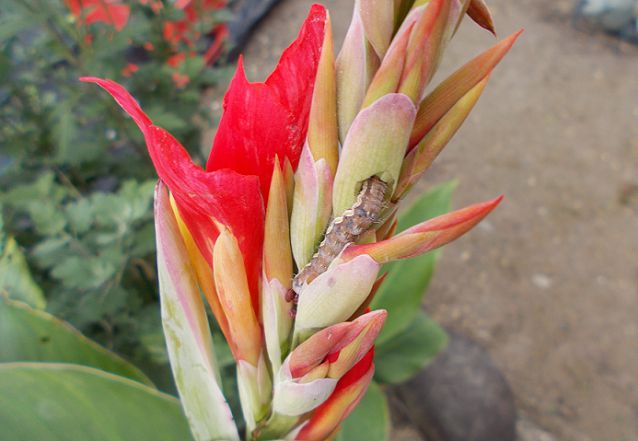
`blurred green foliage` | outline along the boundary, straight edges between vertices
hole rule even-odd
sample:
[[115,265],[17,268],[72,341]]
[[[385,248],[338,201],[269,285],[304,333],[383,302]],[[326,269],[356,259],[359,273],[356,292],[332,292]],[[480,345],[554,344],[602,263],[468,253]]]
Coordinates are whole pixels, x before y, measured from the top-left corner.
[[[184,21],[184,12],[174,8],[172,2],[125,2],[131,7],[126,25],[120,30],[104,22],[85,24],[60,0],[6,0],[0,12],[0,199],[5,231],[25,249],[14,265],[30,265],[34,279],[13,282],[39,285],[46,298],[46,310],[68,321],[92,338],[144,366],[167,362],[157,305],[157,284],[155,272],[152,197],[156,177],[141,135],[105,94],[97,92],[96,86],[80,83],[77,78],[87,74],[121,81],[142,104],[152,118],[188,146],[200,146],[202,126],[197,121],[211,121],[211,115],[201,101],[202,91],[227,77],[230,69],[211,66],[210,59],[202,55],[212,42],[207,32],[229,17],[225,9],[206,11],[189,24],[197,40],[168,41],[165,34],[166,23]],[[201,163],[202,151],[189,152]],[[15,250],[16,242],[7,242]]]

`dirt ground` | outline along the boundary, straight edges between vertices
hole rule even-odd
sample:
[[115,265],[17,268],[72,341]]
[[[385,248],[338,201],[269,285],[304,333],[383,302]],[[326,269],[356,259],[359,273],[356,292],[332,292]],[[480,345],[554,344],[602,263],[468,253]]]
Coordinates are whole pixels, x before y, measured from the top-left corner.
[[[455,178],[461,180],[453,201],[456,208],[503,193],[507,196],[501,207],[476,230],[445,249],[425,306],[439,322],[470,335],[487,347],[511,384],[521,411],[563,441],[637,441],[638,433],[638,49],[602,35],[591,35],[572,26],[572,1],[530,0],[489,0],[500,38],[524,26],[526,31],[493,76],[482,98],[463,128],[436,163],[424,182],[425,186]],[[293,38],[312,1],[288,0],[277,7],[258,29],[244,55],[250,78],[262,80],[275,64],[279,53]],[[494,38],[467,20],[447,52],[441,73],[448,73],[494,42]],[[340,43],[350,20],[352,1],[324,1],[331,11],[336,41]]]

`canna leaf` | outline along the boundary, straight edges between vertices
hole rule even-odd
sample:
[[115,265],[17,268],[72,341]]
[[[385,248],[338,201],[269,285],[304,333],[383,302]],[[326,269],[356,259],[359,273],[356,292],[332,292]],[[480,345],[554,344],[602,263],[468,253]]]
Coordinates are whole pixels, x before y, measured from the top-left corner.
[[46,305],[46,301],[42,290],[33,279],[25,257],[14,238],[10,237],[6,238],[0,236],[0,297],[7,294],[10,298],[22,301],[37,309],[44,309]]
[[389,441],[391,425],[389,406],[385,393],[378,384],[372,381],[364,397],[354,410],[341,424],[341,428],[337,434],[335,441],[350,441],[354,440],[379,441]]
[[154,388],[148,377],[132,364],[87,338],[70,325],[43,311],[33,309],[24,303],[10,300],[0,295],[0,363],[15,362],[48,362],[71,363],[95,368],[131,379]]
[[[381,308],[388,310],[388,316],[385,324],[377,340],[377,344],[382,343],[399,334],[407,328],[421,309],[421,303],[434,272],[438,251],[433,251],[414,258],[388,263],[382,269],[388,272],[386,279],[381,285],[370,306],[373,310]],[[450,208],[451,195],[456,186],[456,182],[452,181],[435,187],[421,196],[399,216],[399,223],[398,230],[403,231],[419,223],[424,219],[429,219],[447,213]]]
[[446,332],[424,313],[420,311],[412,322],[408,326],[405,331],[382,343],[377,346],[377,369],[375,375],[376,380],[383,383],[398,384],[408,380],[430,363],[443,348],[447,345],[448,339]]
[[2,363],[0,367],[0,425],[3,439],[18,441],[44,440],[49,441],[97,441],[120,440],[151,441],[182,441],[193,440],[177,399],[140,383],[92,368],[70,364],[40,363]]

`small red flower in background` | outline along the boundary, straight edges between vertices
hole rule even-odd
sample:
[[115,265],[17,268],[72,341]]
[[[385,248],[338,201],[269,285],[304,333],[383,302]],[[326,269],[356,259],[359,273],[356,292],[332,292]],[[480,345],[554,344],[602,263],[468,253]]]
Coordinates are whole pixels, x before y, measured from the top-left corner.
[[128,21],[130,13],[130,6],[122,3],[117,0],[64,0],[71,13],[76,19],[81,20],[82,24],[89,25],[94,23],[101,22],[112,26],[119,31],[125,26]]
[[185,87],[189,82],[191,78],[187,75],[178,73],[179,72],[174,72],[172,75],[172,79],[176,87],[181,88]]
[[[165,22],[163,29],[164,39],[175,48],[180,43],[184,43],[190,47],[194,46],[194,41],[200,37],[200,33],[193,29],[193,24],[197,22],[206,12],[214,11],[222,8],[227,4],[226,0],[180,0],[175,3],[174,8],[183,10],[184,14],[184,18],[180,20]],[[214,33],[217,27],[209,32]]]
[[145,5],[149,5],[151,8],[153,12],[157,14],[164,6],[161,0],[140,0],[140,4]]
[[176,68],[180,65],[182,64],[186,57],[186,53],[180,52],[170,56],[165,63],[174,68]]
[[207,64],[212,64],[218,59],[222,52],[223,44],[224,41],[228,35],[228,27],[224,24],[218,24],[212,31],[210,35],[213,37],[213,42],[207,50],[204,55],[204,59]]
[[122,75],[125,77],[130,77],[131,75],[139,70],[139,68],[136,64],[132,63],[128,63],[122,70]]

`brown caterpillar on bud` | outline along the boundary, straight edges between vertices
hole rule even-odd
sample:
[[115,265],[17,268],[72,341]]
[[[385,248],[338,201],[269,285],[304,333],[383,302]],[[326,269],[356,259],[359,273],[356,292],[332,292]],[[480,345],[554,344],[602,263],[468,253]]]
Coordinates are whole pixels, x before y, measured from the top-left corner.
[[293,279],[292,288],[286,295],[286,300],[297,303],[299,293],[303,285],[309,283],[328,269],[330,264],[349,243],[355,242],[379,220],[381,213],[385,206],[385,194],[389,186],[378,177],[374,176],[364,182],[354,204],[341,215],[333,219],[327,229],[323,240],[310,261]]

